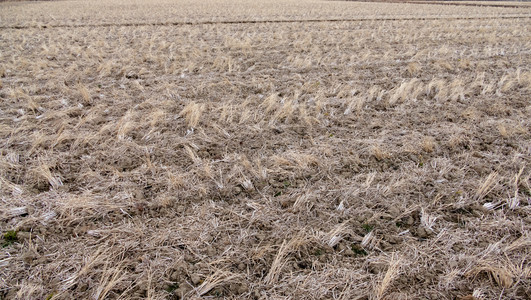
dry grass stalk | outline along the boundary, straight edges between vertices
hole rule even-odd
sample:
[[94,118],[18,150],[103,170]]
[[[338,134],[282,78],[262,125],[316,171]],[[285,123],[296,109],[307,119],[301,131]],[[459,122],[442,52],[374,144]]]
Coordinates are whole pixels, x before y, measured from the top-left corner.
[[475,200],[480,200],[484,198],[487,195],[495,188],[499,180],[498,179],[498,174],[499,173],[495,172],[490,173],[487,177],[479,187],[476,192],[475,195]]
[[509,198],[507,201],[510,209],[514,209],[518,208],[520,204],[519,195],[519,187],[522,174],[524,170],[523,166],[516,175],[515,175],[513,184],[514,188],[514,196]]
[[63,184],[62,180],[60,176],[52,173],[49,166],[45,163],[42,163],[38,168],[34,170],[34,173],[39,177],[43,179],[45,179],[52,189],[57,189],[63,185]]
[[88,273],[95,265],[99,264],[104,261],[107,256],[106,250],[102,248],[99,248],[87,261],[79,271],[75,274],[67,278],[62,281],[62,290],[65,291],[69,289],[76,284],[79,278],[84,275]]
[[422,141],[421,146],[424,151],[430,153],[434,151],[435,149],[435,139],[432,137],[425,137]]
[[298,104],[295,104],[293,100],[287,100],[280,106],[272,117],[269,123],[270,125],[274,125],[277,121],[282,121],[289,122],[293,116],[293,114],[297,109]]
[[300,236],[296,236],[288,242],[284,240],[279,249],[272,263],[268,273],[264,279],[264,284],[275,284],[279,278],[281,274],[282,270],[287,263],[287,259],[286,258],[289,253],[295,250],[302,245],[306,243],[306,240]]
[[343,236],[347,231],[348,226],[348,222],[345,222],[338,225],[329,232],[323,237],[323,242],[327,244],[328,246],[333,247],[337,245],[343,238]]
[[422,69],[421,65],[417,62],[412,62],[408,64],[407,69],[409,74],[413,76],[418,74]]
[[421,222],[424,227],[432,231],[433,231],[433,225],[434,227],[436,220],[439,218],[436,216],[434,216],[427,213],[423,207],[421,210]]
[[514,283],[514,277],[512,273],[508,269],[504,267],[499,267],[494,264],[484,264],[474,268],[468,272],[467,272],[466,276],[472,277],[476,277],[481,273],[485,273],[501,287],[506,288],[510,288]]
[[103,299],[107,299],[109,292],[119,283],[125,278],[125,274],[123,268],[119,266],[110,266],[108,261],[106,262],[97,288],[93,296],[97,300]]
[[202,161],[201,158],[199,158],[193,149],[187,145],[184,145],[184,148],[186,153],[189,157],[195,164],[200,165]]
[[364,185],[365,188],[369,188],[376,177],[376,173],[374,172],[367,174],[367,176],[365,180]]
[[275,93],[265,98],[261,105],[260,105],[264,110],[265,108],[265,112],[268,113],[274,110],[279,107],[280,102],[281,102],[278,96],[279,95]]
[[402,262],[402,260],[397,254],[393,254],[389,263],[389,266],[381,282],[377,286],[375,290],[375,299],[383,299],[387,290],[388,290],[392,283],[397,277],[399,275]]
[[117,128],[117,137],[119,140],[123,140],[127,138],[128,134],[132,132],[133,131],[135,126],[133,120],[135,116],[135,114],[133,111],[129,110],[120,120],[118,123]]
[[363,237],[361,244],[364,248],[369,248],[369,249],[373,248],[376,242],[374,236],[374,231],[371,231]]
[[499,123],[498,126],[498,130],[501,136],[508,139],[509,135],[508,131],[505,125],[501,123]]
[[372,153],[375,158],[380,161],[386,159],[390,158],[392,156],[387,151],[383,150],[380,146],[376,145],[372,147]]
[[5,179],[1,176],[0,177],[0,190],[4,190],[10,193],[12,194],[10,195],[16,196],[20,195],[24,193],[24,189],[19,185],[13,183]]
[[21,206],[23,207],[16,207],[8,210],[3,214],[2,218],[11,218],[27,214],[27,210],[28,211],[26,206]]
[[421,94],[424,89],[423,84],[419,79],[415,78],[411,80],[404,82],[398,87],[393,90],[388,102],[391,106],[398,103],[402,103],[408,100],[415,101],[420,94]]
[[305,208],[306,211],[309,211],[313,206],[311,193],[305,193],[305,194],[298,196],[293,205],[293,211],[297,212],[301,211]]
[[281,271],[284,266],[285,262],[285,258],[288,253],[289,253],[290,249],[289,248],[290,244],[288,241],[288,243],[284,240],[277,253],[272,264],[268,273],[264,279],[264,283],[267,284],[273,284],[277,281]]
[[195,293],[199,296],[202,296],[217,286],[223,283],[229,282],[234,279],[238,277],[238,275],[224,270],[218,270],[213,274],[206,278],[200,286],[195,289]]
[[355,111],[357,115],[359,115],[363,109],[363,107],[367,99],[368,98],[357,96],[359,97],[354,97],[349,103],[347,107],[344,112],[345,115],[347,115],[351,113],[353,111]]
[[78,90],[81,96],[81,103],[86,106],[92,104],[92,99],[88,90],[86,86],[81,84],[78,85]]
[[187,104],[182,111],[181,111],[179,115],[185,117],[189,128],[196,128],[200,121],[202,113],[203,113],[206,108],[206,105],[192,102],[188,104]]
[[426,88],[426,94],[430,96],[433,96],[433,98],[439,101],[443,101],[448,99],[450,96],[450,90],[449,90],[447,82],[443,79],[438,78],[434,78],[428,84]]
[[513,242],[509,245],[506,246],[506,247],[502,250],[507,253],[518,250],[523,249],[529,249],[530,246],[531,248],[531,238],[527,235],[526,235],[519,238]]

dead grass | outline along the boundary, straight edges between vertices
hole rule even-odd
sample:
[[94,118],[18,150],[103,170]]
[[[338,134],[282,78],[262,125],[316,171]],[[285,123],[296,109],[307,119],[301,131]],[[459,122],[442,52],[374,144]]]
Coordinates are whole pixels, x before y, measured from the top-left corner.
[[101,2],[80,1],[0,3],[0,80],[0,299],[284,299],[528,299],[531,280],[529,227],[531,112],[528,101],[531,91],[529,15],[527,8],[474,7],[442,5],[332,1],[228,1],[155,0],[133,3],[116,0]]

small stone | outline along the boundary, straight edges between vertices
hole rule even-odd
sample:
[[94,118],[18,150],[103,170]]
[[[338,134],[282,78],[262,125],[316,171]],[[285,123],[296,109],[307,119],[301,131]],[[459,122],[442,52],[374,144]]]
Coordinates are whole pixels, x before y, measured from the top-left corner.
[[185,254],[184,260],[187,262],[195,262],[195,259],[193,255],[189,254]]
[[24,232],[20,231],[18,232],[17,233],[17,238],[21,241],[29,240],[31,237],[31,233],[29,232]]
[[386,270],[386,265],[382,264],[373,264],[369,266],[369,271],[373,274],[378,274]]
[[190,277],[191,280],[194,285],[199,285],[201,282],[201,277],[197,274],[192,274]]
[[394,218],[398,217],[400,214],[400,210],[397,208],[393,206],[391,206],[388,210],[389,214]]
[[355,255],[354,251],[351,250],[351,249],[347,249],[343,252],[345,256],[353,256]]
[[238,294],[242,294],[248,292],[248,288],[247,284],[243,283],[242,283],[240,284],[239,284],[236,290]]
[[416,235],[420,238],[427,238],[429,236],[428,232],[423,228],[421,227],[416,230]]
[[241,263],[239,263],[237,268],[239,269],[237,270],[244,271],[246,268],[245,264]]
[[461,245],[459,244],[455,244],[452,246],[452,250],[457,251],[455,252],[459,252],[463,250],[465,248]]
[[393,248],[390,243],[383,241],[380,243],[380,247],[385,251],[389,251]]
[[347,249],[343,243],[341,243],[337,245],[337,250],[339,251],[343,251]]
[[138,287],[139,290],[143,292],[147,291],[148,287],[148,283],[144,281],[142,282],[140,282],[137,287]]
[[208,247],[207,248],[207,255],[211,256],[211,257],[215,255],[216,254],[216,250],[211,246],[210,246]]
[[285,198],[287,199],[282,200],[280,204],[281,204],[281,208],[285,209],[291,207],[292,205],[292,203],[289,198]]
[[170,280],[173,281],[178,281],[180,273],[178,271],[174,271],[170,276]]
[[181,286],[172,293],[180,298],[178,299],[183,299],[186,294],[193,289],[188,285],[187,284],[182,286]]
[[233,189],[233,194],[236,195],[240,194],[242,192],[242,188],[239,186],[235,186]]
[[485,213],[488,213],[489,211],[489,210],[486,206],[478,204],[475,204],[470,206],[471,210],[473,210],[474,215],[478,216],[478,215],[480,216]]
[[449,266],[452,268],[456,268],[458,267],[458,263],[457,262],[452,260],[452,261],[449,262]]
[[36,260],[36,259],[40,257],[40,255],[39,255],[33,251],[28,251],[22,255],[23,261],[29,264]]

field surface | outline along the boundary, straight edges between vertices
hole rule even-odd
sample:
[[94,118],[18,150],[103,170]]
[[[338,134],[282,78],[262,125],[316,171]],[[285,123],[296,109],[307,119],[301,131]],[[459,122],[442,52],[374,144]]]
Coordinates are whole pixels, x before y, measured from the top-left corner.
[[0,299],[531,299],[531,7],[514,5],[506,7],[304,0],[110,1],[1,2],[0,12]]

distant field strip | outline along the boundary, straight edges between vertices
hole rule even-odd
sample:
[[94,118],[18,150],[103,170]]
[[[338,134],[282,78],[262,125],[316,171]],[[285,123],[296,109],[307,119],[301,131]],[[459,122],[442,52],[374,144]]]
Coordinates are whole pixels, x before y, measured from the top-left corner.
[[[503,1],[418,1],[396,0],[384,0],[380,1],[374,1],[372,2],[391,3],[418,4],[431,5],[459,6],[487,7],[504,8],[531,8],[531,3],[527,2]],[[368,1],[346,0],[352,2],[370,2]],[[341,1],[346,1],[344,0],[338,0]]]
[[495,3],[489,3],[481,2],[477,3],[467,2],[446,2],[412,1],[407,1],[404,3],[413,4],[427,4],[442,5],[465,6],[485,7],[508,8],[529,8],[531,7],[529,3],[520,3],[516,4],[515,2],[511,2],[506,4],[497,2]]
[[420,21],[443,20],[478,20],[501,19],[527,19],[531,18],[531,14],[527,15],[492,16],[479,16],[441,17],[411,17],[395,18],[389,17],[367,18],[341,19],[311,19],[289,20],[260,20],[208,21],[186,22],[155,22],[133,23],[113,23],[91,24],[68,24],[46,25],[26,25],[0,26],[0,29],[19,29],[42,28],[63,28],[108,27],[119,26],[123,27],[144,26],[183,26],[229,24],[254,24],[277,23],[314,23],[337,22],[353,22],[376,21]]

